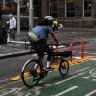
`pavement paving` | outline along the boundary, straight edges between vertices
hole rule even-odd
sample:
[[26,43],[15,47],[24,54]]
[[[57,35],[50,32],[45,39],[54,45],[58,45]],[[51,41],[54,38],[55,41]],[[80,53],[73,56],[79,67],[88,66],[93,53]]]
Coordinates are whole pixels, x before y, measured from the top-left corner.
[[[94,30],[89,30],[88,32],[88,29],[84,30],[85,29],[74,29],[74,30],[71,28],[67,29],[69,28],[63,28],[61,29],[60,30],[60,31],[56,33],[56,37],[58,38],[59,42],[63,43],[64,46],[69,47],[70,45],[70,41],[72,41],[74,45],[80,44],[82,39],[84,39],[84,42],[87,43],[91,41],[91,40],[95,40],[95,36],[96,38],[95,34],[93,33],[96,32],[95,28]],[[17,56],[30,54],[30,49],[29,47],[25,48],[26,46],[25,47],[25,42],[27,39],[27,31],[21,31],[20,36],[19,35],[16,39],[16,41],[12,41],[8,42],[5,44],[1,44],[0,47],[0,59],[3,59],[12,57]],[[49,36],[48,43],[54,43],[53,39]],[[90,36],[90,34],[94,34],[94,35]],[[28,42],[27,43],[28,45]]]
[[25,49],[25,43],[26,37],[27,37],[25,32],[23,33],[21,33],[21,35],[17,37],[15,41],[7,41],[7,43],[1,44],[0,47],[0,59],[3,59],[12,57],[16,56],[25,55],[30,53],[30,49],[29,48]]

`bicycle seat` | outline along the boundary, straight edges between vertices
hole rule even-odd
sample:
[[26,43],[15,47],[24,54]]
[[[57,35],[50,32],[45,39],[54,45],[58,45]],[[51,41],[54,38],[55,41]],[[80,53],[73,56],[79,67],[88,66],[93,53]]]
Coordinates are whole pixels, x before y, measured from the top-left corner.
[[62,56],[68,58],[66,57],[72,56],[72,51],[66,51],[62,52],[53,52],[53,56]]

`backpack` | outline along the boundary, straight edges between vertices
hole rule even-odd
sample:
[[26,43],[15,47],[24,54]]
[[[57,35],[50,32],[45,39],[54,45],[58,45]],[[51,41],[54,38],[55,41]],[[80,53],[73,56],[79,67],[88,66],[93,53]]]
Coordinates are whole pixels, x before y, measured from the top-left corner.
[[28,32],[28,37],[30,38],[35,42],[40,40],[39,36],[38,36],[34,33],[31,31],[32,32]]

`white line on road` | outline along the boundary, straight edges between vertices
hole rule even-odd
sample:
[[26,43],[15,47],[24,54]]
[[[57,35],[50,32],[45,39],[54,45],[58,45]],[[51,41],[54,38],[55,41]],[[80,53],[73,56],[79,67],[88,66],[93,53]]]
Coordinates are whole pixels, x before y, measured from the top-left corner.
[[[84,72],[77,75],[78,76],[73,76],[69,78],[56,83],[55,82],[56,85],[64,82],[72,79],[81,75],[85,74],[87,72]],[[76,73],[80,71],[83,71],[89,68],[89,67],[85,68],[84,68],[75,72]],[[72,72],[72,74],[73,74],[73,73]],[[70,73],[70,75],[71,75],[71,74]]]
[[[89,54],[94,54],[95,56],[96,53],[88,52],[83,52]],[[78,52],[76,53],[80,53],[82,52]]]
[[73,76],[69,78],[59,82],[55,83],[56,85],[67,81],[79,76],[85,74],[86,72],[82,73],[81,73],[76,76]]
[[92,60],[96,60],[96,58],[91,58],[93,59],[89,59]]
[[53,96],[59,96],[72,90],[77,88],[79,86],[74,86],[66,90],[55,95]]
[[[10,43],[16,43],[21,44],[25,44],[25,42],[23,41],[7,41]],[[63,45],[59,45],[61,46],[58,46],[58,48],[62,48],[67,47]],[[56,48],[55,44],[53,47],[54,48]],[[26,42],[26,44],[29,44],[29,42]]]
[[[90,96],[96,92],[96,89],[94,90],[89,93],[83,96]],[[94,96],[95,96],[95,95],[94,94]]]
[[[8,43],[16,43],[21,44],[25,44],[25,42],[23,41],[8,41]],[[29,44],[29,42],[26,42],[26,44]]]

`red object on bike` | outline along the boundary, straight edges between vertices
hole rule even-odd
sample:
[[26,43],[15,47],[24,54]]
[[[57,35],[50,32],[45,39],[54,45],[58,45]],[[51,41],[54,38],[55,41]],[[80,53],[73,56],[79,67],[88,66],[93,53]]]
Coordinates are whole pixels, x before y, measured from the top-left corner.
[[84,56],[84,40],[82,40],[81,43],[81,58],[85,57]]
[[[73,49],[73,45],[71,41],[70,43],[70,51],[74,50]],[[72,62],[72,54],[70,57],[70,61]]]

